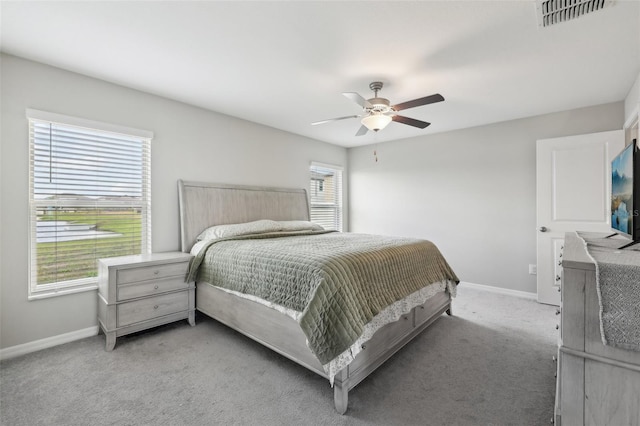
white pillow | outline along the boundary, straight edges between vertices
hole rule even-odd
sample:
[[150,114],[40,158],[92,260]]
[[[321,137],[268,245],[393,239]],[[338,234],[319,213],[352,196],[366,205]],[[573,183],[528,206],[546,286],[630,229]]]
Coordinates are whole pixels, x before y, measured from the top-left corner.
[[259,220],[251,222],[235,224],[219,225],[213,226],[206,229],[196,238],[196,241],[205,241],[228,237],[232,237],[252,234],[256,234],[272,232],[285,232],[306,231],[304,230],[315,231],[324,230],[323,226],[306,221],[285,221]]
[[252,234],[278,231],[280,227],[277,222],[270,220],[260,220],[251,222],[235,224],[219,225],[213,226],[206,229],[197,237],[196,241],[201,241],[217,239],[227,237],[231,237]]
[[324,230],[323,226],[308,221],[296,220],[291,221],[282,221],[276,222],[281,225],[281,231],[289,232],[309,230],[310,231],[317,231]]

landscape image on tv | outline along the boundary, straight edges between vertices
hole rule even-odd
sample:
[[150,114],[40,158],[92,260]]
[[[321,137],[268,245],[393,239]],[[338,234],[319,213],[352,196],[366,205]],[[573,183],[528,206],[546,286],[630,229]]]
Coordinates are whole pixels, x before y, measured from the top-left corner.
[[612,227],[622,233],[631,234],[632,228],[631,229],[633,206],[633,146],[631,145],[622,151],[612,162],[612,183],[611,206],[611,219]]

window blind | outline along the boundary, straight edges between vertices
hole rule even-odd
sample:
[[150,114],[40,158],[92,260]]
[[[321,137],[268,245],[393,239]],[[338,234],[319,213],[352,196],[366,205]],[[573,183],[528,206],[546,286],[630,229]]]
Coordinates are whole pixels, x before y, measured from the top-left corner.
[[150,138],[83,127],[29,117],[31,237],[30,253],[31,269],[30,294],[97,285],[97,258],[146,253],[150,251]]
[[310,217],[311,221],[320,225],[329,230],[335,230],[342,231],[342,170],[340,167],[327,165],[316,163],[312,163],[310,167],[310,187],[309,191],[310,201]]

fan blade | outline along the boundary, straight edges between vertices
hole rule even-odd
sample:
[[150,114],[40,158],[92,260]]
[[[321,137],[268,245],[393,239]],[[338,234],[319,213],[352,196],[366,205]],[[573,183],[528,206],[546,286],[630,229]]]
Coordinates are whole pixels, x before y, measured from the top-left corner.
[[343,95],[354,102],[358,104],[364,108],[373,108],[373,104],[372,106],[367,100],[357,93],[353,92],[344,92]]
[[359,129],[355,135],[356,136],[361,136],[367,133],[368,132],[368,128],[366,126],[362,125]]
[[419,128],[423,129],[430,125],[431,123],[426,122],[399,115],[394,115],[392,118],[393,121]]
[[435,94],[429,96],[405,102],[392,106],[391,108],[396,111],[400,111],[402,110],[416,107],[433,103],[444,101],[444,98],[439,94]]
[[352,116],[347,116],[329,119],[315,122],[311,123],[311,125],[315,125],[322,124],[335,121],[343,120],[344,119],[357,118],[360,116],[356,115],[350,115]]

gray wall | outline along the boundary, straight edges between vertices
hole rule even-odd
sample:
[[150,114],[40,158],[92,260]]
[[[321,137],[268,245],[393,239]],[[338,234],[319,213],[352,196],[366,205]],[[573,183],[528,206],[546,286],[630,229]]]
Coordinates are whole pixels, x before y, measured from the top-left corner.
[[[557,113],[381,144],[350,149],[348,173],[349,187],[350,231],[426,238],[437,244],[461,280],[469,282],[528,292],[536,292],[536,277],[528,274],[528,264],[536,264],[536,140],[540,139],[621,129],[624,121],[624,102],[610,104]],[[373,151],[377,151],[378,163],[374,158]]]
[[625,135],[626,143],[629,144],[634,139],[638,139],[639,135],[639,128],[640,124],[638,121],[640,117],[640,72],[634,84],[630,90],[624,102],[625,108]]
[[219,114],[66,71],[6,55],[1,55],[1,168],[0,227],[2,234],[0,272],[0,349],[91,327],[96,325],[96,291],[31,301],[27,301],[28,269],[28,125],[25,115],[26,107],[153,131],[155,135],[152,145],[152,246],[154,251],[179,250],[179,224],[177,198],[177,179],[182,179],[273,186],[308,187],[308,167],[312,160],[346,166],[347,150],[339,147]]
[[[153,251],[178,250],[177,178],[185,179],[306,188],[310,160],[347,166],[349,215],[344,218],[351,231],[423,237],[436,241],[462,280],[534,293],[535,277],[527,275],[527,265],[535,262],[535,139],[623,128],[624,108],[623,102],[348,150],[191,106],[11,56],[1,55],[0,232],[0,349],[96,326],[96,295],[94,291],[27,302],[28,254],[28,138],[25,108],[32,108],[154,131],[152,146],[152,193]],[[379,161],[373,162],[373,149],[377,149]]]
[[625,109],[625,121],[630,122],[637,119],[637,114],[640,114],[640,72],[624,101]]

